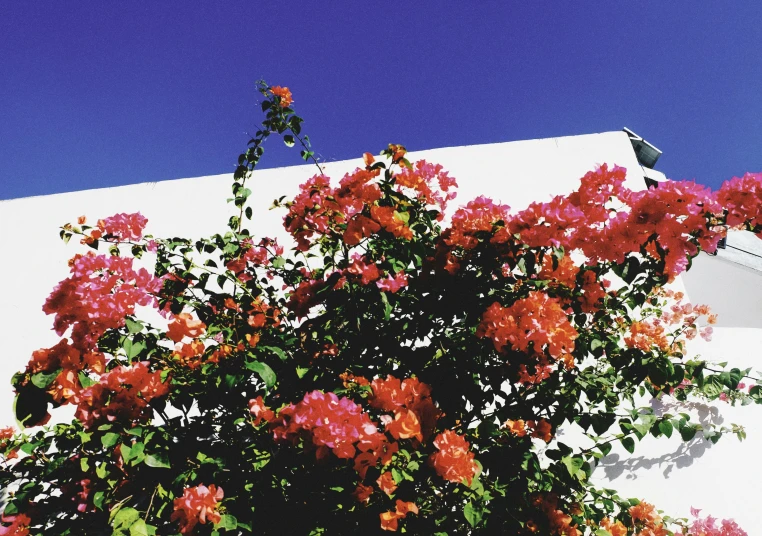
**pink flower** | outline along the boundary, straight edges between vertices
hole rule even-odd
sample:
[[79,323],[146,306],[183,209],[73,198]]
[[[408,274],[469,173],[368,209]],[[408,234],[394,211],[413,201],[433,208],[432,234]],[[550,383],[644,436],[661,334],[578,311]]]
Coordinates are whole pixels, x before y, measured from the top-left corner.
[[384,279],[376,280],[376,285],[380,290],[395,293],[408,284],[408,279],[406,274],[402,271],[399,271],[393,278],[390,274]]

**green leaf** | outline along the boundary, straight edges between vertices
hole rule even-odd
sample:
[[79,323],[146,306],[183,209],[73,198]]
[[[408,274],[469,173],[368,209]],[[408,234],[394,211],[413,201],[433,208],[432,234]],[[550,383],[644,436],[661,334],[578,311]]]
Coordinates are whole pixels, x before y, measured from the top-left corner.
[[130,333],[135,334],[141,332],[143,329],[143,325],[140,321],[134,320],[128,317],[125,320],[126,326],[129,332]]
[[101,442],[104,448],[108,449],[114,446],[118,442],[120,438],[120,434],[110,432],[105,434],[101,438]]
[[234,530],[238,528],[238,523],[236,517],[232,515],[227,514],[221,516],[220,522],[214,525],[214,529],[224,529],[228,531]]
[[99,510],[103,510],[103,501],[105,497],[105,493],[103,491],[99,491],[94,494],[93,499],[93,503]]
[[294,137],[291,135],[284,135],[283,138],[285,145],[289,147],[293,147],[295,143]]
[[264,350],[269,351],[273,353],[279,357],[282,361],[286,361],[288,359],[288,355],[280,348],[272,346],[262,346],[261,348]]
[[272,259],[272,266],[277,269],[279,269],[284,267],[286,263],[285,259],[281,256],[278,256]]
[[162,468],[170,468],[171,466],[168,460],[168,456],[164,453],[155,453],[146,455],[144,462],[147,465],[151,467]]
[[61,369],[60,368],[48,373],[40,372],[32,375],[31,380],[33,385],[41,389],[46,389],[55,379],[60,373]]
[[579,457],[574,457],[566,456],[562,460],[568,471],[570,476],[575,477],[581,468],[584,463],[583,459]]
[[601,529],[597,529],[594,534],[596,536],[612,536],[610,532],[604,529],[600,528]]
[[135,342],[127,337],[122,345],[124,349],[128,358],[128,359],[132,359],[140,354],[146,347],[145,343],[141,342]]
[[122,508],[117,511],[112,521],[112,525],[116,530],[121,528],[126,529],[132,526],[140,517],[139,512],[133,508],[126,507],[128,508]]
[[150,536],[151,534],[155,534],[155,529],[153,532],[149,532],[148,526],[146,524],[142,519],[139,519],[130,526],[129,531],[129,536]]
[[608,443],[602,443],[598,445],[597,446],[597,447],[603,455],[604,456],[608,455],[612,448],[612,447],[611,443],[607,442]]
[[87,388],[99,382],[89,377],[84,371],[80,371],[78,375],[79,380],[82,387]]
[[697,431],[695,427],[687,425],[680,429],[680,434],[683,440],[683,441],[687,442],[693,439]]
[[659,422],[658,427],[659,431],[668,438],[671,437],[673,430],[673,426],[671,422],[667,420]]
[[472,502],[468,502],[464,508],[464,514],[467,521],[472,527],[476,527],[481,521],[483,516],[483,511],[479,508],[474,506]]
[[400,484],[404,479],[404,478],[399,470],[395,468],[392,468],[391,473],[395,484]]
[[391,315],[392,307],[389,302],[388,299],[386,292],[382,292],[380,293],[381,297],[381,301],[383,302],[384,306],[384,314],[385,320],[389,320]]
[[275,384],[277,379],[275,373],[270,366],[265,363],[257,361],[246,362],[246,368],[258,374],[265,383],[268,389],[273,387]]
[[626,450],[630,453],[633,453],[635,448],[635,441],[630,437],[626,437],[622,438],[621,443]]

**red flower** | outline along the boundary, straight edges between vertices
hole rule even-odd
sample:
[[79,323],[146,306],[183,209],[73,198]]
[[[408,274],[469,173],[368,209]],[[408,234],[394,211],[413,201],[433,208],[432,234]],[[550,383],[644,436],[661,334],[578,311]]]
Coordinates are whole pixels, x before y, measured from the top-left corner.
[[197,523],[204,524],[208,522],[218,523],[221,517],[218,511],[218,506],[224,495],[222,488],[218,488],[214,485],[206,486],[202,484],[194,487],[185,488],[182,497],[174,499],[174,511],[170,517],[172,521],[178,520],[181,534],[191,534]]
[[369,502],[371,496],[374,490],[373,490],[372,486],[367,486],[360,483],[352,494],[358,502],[365,503]]
[[87,429],[100,424],[116,421],[129,425],[135,422],[147,422],[153,414],[153,410],[147,405],[152,399],[164,396],[169,393],[169,380],[161,382],[161,371],[150,372],[145,361],[131,366],[118,366],[101,377],[100,382],[80,391],[77,396],[78,406],[75,415]]
[[179,313],[169,324],[167,332],[168,337],[176,343],[180,342],[184,337],[197,338],[204,334],[206,330],[206,325],[199,320],[193,319],[192,315],[188,313]]
[[10,516],[2,515],[2,522],[11,524],[7,526],[0,526],[0,536],[27,536],[30,534],[29,527],[31,523],[31,519],[25,514],[19,514]]
[[275,413],[265,405],[261,396],[259,396],[255,399],[250,400],[248,404],[250,413],[255,417],[254,426],[258,426],[263,420],[269,423],[273,421],[275,417]]
[[410,240],[414,237],[412,231],[406,224],[400,215],[395,211],[394,207],[388,206],[383,207],[375,205],[371,207],[371,217],[387,231],[391,233],[396,237]]
[[379,231],[381,227],[377,222],[363,215],[355,215],[349,222],[343,235],[343,239],[346,244],[352,246],[359,244],[363,239]]
[[133,269],[133,259],[128,257],[89,254],[75,256],[70,262],[72,276],[62,281],[52,292],[43,307],[45,314],[55,314],[54,329],[59,336],[72,327],[72,346],[84,353],[92,351],[97,341],[106,330],[124,326],[126,316],[133,314],[137,305],[157,305],[156,294],[162,289],[162,280],[151,275],[145,268]]
[[380,275],[377,265],[373,263],[367,264],[365,263],[365,259],[356,254],[353,257],[352,262],[349,266],[346,271],[352,275],[361,276],[361,282],[363,285],[367,285],[376,280],[379,279]]
[[525,422],[519,419],[515,421],[511,420],[507,420],[503,425],[510,433],[518,437],[522,437],[526,436],[527,432],[525,426]]
[[451,482],[460,483],[465,479],[469,486],[479,467],[474,460],[474,455],[469,449],[470,445],[463,437],[450,430],[446,430],[435,438],[434,444],[440,452],[430,455],[429,462],[441,477]]
[[542,418],[538,421],[530,420],[527,421],[527,425],[532,431],[531,436],[537,438],[541,439],[547,443],[551,441],[553,436],[552,432],[552,428],[549,422]]
[[382,530],[389,531],[397,531],[398,527],[398,521],[400,517],[395,511],[387,511],[379,514],[380,518],[380,525]]
[[270,424],[275,440],[296,442],[305,432],[311,435],[313,445],[319,448],[315,454],[320,458],[332,451],[337,457],[347,459],[356,457],[355,468],[363,478],[369,467],[373,467],[380,461],[386,463],[385,456],[389,450],[386,438],[378,429],[361,407],[346,397],[339,398],[333,393],[324,393],[320,391],[313,391],[306,394],[301,402],[289,405],[280,410],[276,419]]

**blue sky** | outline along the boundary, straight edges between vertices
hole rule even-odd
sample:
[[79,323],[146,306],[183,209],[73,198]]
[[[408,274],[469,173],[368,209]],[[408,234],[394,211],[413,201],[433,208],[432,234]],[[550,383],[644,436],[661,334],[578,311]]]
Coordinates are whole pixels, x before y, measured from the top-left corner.
[[[762,171],[762,2],[507,2],[365,2],[175,2],[153,2],[3,2],[0,13],[0,199],[229,172],[259,119],[254,82],[259,79],[292,88],[296,106],[319,154],[328,161],[358,157],[363,151],[377,152],[390,142],[402,143],[411,150],[609,131],[628,126],[665,152],[657,166],[671,178],[688,178],[714,186],[746,171]],[[298,154],[272,142],[267,148],[262,167],[298,164]]]

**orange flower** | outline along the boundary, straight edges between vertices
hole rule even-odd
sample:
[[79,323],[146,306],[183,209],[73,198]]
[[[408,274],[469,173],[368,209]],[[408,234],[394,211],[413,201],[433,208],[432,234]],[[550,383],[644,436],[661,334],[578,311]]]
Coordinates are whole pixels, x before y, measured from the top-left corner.
[[407,513],[411,512],[415,514],[420,513],[416,504],[412,502],[405,502],[398,499],[396,502],[396,513],[403,517],[407,515]]
[[270,92],[275,96],[280,97],[280,106],[284,108],[290,106],[293,102],[292,94],[288,87],[284,87],[278,86],[274,86],[270,88]]
[[512,421],[514,420],[507,420],[503,425],[503,427],[508,429],[509,432],[518,437],[522,437],[526,436],[527,432],[525,426],[525,422],[522,420]]
[[393,144],[389,144],[388,150],[392,155],[392,159],[393,163],[397,163],[405,157],[406,151],[405,147],[399,145]]
[[648,523],[657,523],[661,521],[661,518],[656,511],[654,505],[646,502],[642,502],[637,505],[631,507],[629,512],[634,522],[642,521]]
[[380,489],[390,497],[398,487],[394,481],[391,472],[386,472],[382,473],[380,477],[376,481]]
[[398,528],[398,520],[405,518],[408,513],[418,514],[419,512],[418,507],[412,502],[405,502],[397,499],[396,503],[396,507],[395,511],[388,511],[380,514],[381,526],[382,530],[391,531],[396,531]]
[[607,530],[613,536],[627,536],[627,528],[619,521],[614,522],[609,518],[605,518],[601,521],[600,526],[601,528]]
[[666,350],[670,347],[664,332],[664,328],[661,326],[643,322],[633,322],[630,328],[630,335],[625,338],[625,343],[632,348],[637,348],[646,352],[650,352],[654,346],[662,350]]
[[398,527],[398,523],[399,517],[394,511],[388,511],[383,513],[379,514],[381,522],[381,526],[382,530],[389,531],[397,531]]

